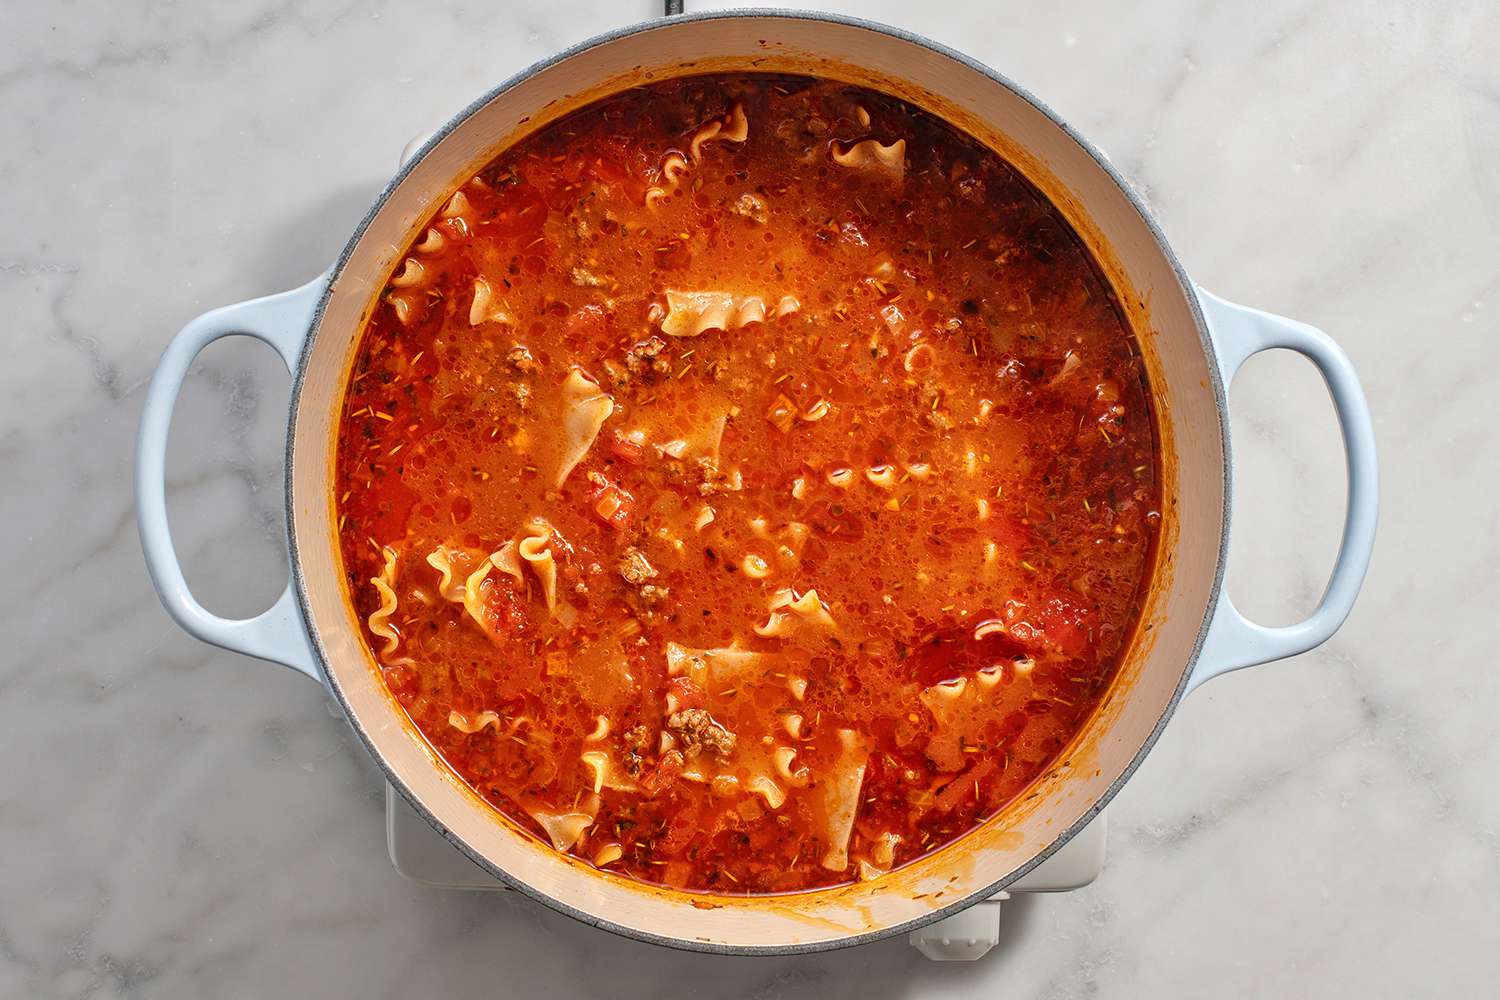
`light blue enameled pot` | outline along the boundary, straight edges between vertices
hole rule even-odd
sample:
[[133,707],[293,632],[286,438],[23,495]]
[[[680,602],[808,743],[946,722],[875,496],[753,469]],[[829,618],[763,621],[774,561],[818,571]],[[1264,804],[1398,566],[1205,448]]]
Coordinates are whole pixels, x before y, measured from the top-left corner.
[[[183,628],[208,643],[292,667],[329,688],[388,779],[433,825],[480,865],[516,888],[580,920],[637,938],[684,948],[739,954],[803,952],[851,945],[910,930],[1001,890],[1060,847],[1107,803],[1140,763],[1184,694],[1223,672],[1303,653],[1332,636],[1352,608],[1370,557],[1376,525],[1376,459],[1369,413],[1349,360],[1333,341],[1315,328],[1218,299],[1192,284],[1138,198],[1098,152],[1031,95],[983,65],[899,29],[821,14],[745,10],[658,20],[596,38],[521,73],[456,115],[404,165],[373,206],[330,271],[296,290],[211,311],[188,324],[167,347],[150,388],[141,427],[136,480],[140,534],[151,574],[166,609]],[[1059,766],[1038,781],[1035,797],[947,848],[872,882],[775,898],[694,897],[609,876],[559,854],[497,816],[440,764],[390,700],[369,657],[343,587],[332,509],[332,458],[342,390],[366,312],[418,228],[458,185],[507,144],[592,100],[649,78],[748,69],[828,76],[897,94],[953,122],[997,150],[1053,198],[1102,263],[1137,329],[1156,398],[1164,456],[1164,512],[1160,569],[1139,632],[1106,703]],[[204,609],[188,590],[171,543],[164,497],[164,456],[173,405],[190,365],[204,346],[230,334],[257,337],[279,352],[294,377],[286,451],[286,493],[291,579],[272,609],[250,620],[226,620]],[[1342,543],[1326,592],[1312,615],[1292,626],[1270,628],[1247,621],[1229,602],[1224,581],[1232,498],[1227,387],[1247,357],[1279,347],[1301,353],[1319,369],[1332,396],[1347,455],[1348,501]]]

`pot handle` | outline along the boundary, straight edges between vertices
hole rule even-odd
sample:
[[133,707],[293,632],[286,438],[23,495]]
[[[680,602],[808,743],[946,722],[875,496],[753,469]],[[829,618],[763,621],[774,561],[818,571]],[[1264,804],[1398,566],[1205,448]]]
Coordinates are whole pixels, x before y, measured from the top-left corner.
[[1216,351],[1225,390],[1246,359],[1268,349],[1286,348],[1305,356],[1319,369],[1332,398],[1345,449],[1347,476],[1346,514],[1339,551],[1326,589],[1314,613],[1299,623],[1271,628],[1248,621],[1233,605],[1225,582],[1221,581],[1216,609],[1188,685],[1188,691],[1212,678],[1234,670],[1303,653],[1323,643],[1337,631],[1352,609],[1371,559],[1377,521],[1378,493],[1377,459],[1370,413],[1359,380],[1345,352],[1324,332],[1303,323],[1225,301],[1199,288],[1198,295]]
[[271,608],[254,618],[236,620],[219,617],[203,607],[190,593],[171,539],[165,499],[165,458],[172,415],[185,376],[198,354],[217,339],[232,335],[251,336],[268,344],[279,353],[289,371],[295,370],[317,303],[328,281],[326,274],[297,289],[213,310],[192,320],[168,343],[147,392],[139,433],[135,469],[137,524],[150,576],[166,611],[181,628],[202,641],[244,654],[288,666],[322,683],[323,679],[290,582]]

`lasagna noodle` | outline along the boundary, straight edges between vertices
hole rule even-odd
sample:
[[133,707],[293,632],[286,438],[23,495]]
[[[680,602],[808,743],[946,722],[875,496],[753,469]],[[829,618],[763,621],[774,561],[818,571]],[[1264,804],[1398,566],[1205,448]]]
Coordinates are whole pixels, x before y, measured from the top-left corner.
[[668,641],[665,652],[669,676],[686,676],[701,688],[711,683],[718,685],[736,685],[757,679],[766,669],[769,659],[768,654],[731,646],[705,649],[693,649]]
[[905,166],[906,141],[903,137],[886,146],[873,139],[862,140],[844,148],[836,142],[831,145],[830,154],[833,161],[841,166],[876,173],[898,180],[904,178]]
[[[986,721],[995,715],[990,706],[1003,679],[1003,668],[997,665],[983,668],[969,675],[938,683],[921,690],[918,696],[934,720],[934,732],[926,748],[926,755],[943,771],[958,771],[966,764],[964,746],[977,743]],[[1008,693],[1008,701],[1020,704],[1031,686],[1023,681],[1021,686]]]
[[710,330],[735,330],[752,323],[762,322],[767,314],[765,302],[759,295],[740,295],[726,291],[685,291],[667,290],[668,309],[659,326],[663,333],[678,338],[696,337]]
[[817,631],[833,632],[837,630],[837,626],[826,604],[822,602],[816,590],[809,590],[800,595],[788,587],[777,591],[770,602],[770,616],[765,624],[754,627],[757,635],[769,638],[785,638]]
[[840,729],[837,733],[839,752],[830,774],[816,788],[819,811],[823,820],[822,837],[827,847],[819,862],[823,868],[833,871],[844,871],[849,866],[848,845],[858,808],[866,769],[867,753],[863,740],[851,729]]
[[383,550],[384,561],[382,570],[379,576],[371,578],[370,582],[380,596],[381,605],[368,616],[367,624],[371,632],[385,641],[380,655],[388,657],[399,647],[400,637],[390,620],[398,607],[398,600],[394,590],[396,579],[398,556],[394,549],[386,546]]
[[548,545],[555,529],[544,519],[535,517],[526,526],[524,535],[516,542],[514,551],[521,561],[528,565],[540,584],[544,601],[549,611],[555,614],[559,606],[557,586],[557,567],[555,559]]
[[[720,462],[724,435],[734,405],[726,398],[714,392],[689,393],[671,387],[657,394],[656,403],[634,418],[634,428],[625,437],[672,459],[685,461],[706,460],[713,463]],[[688,413],[680,403],[692,397],[697,405]]]
[[603,426],[614,411],[614,400],[607,394],[579,368],[572,367],[565,379],[562,388],[562,415],[558,465],[554,484],[560,488],[573,470],[589,451]]
[[589,828],[593,826],[600,804],[599,795],[591,794],[582,798],[577,808],[566,810],[557,810],[541,805],[533,805],[526,810],[542,828],[556,850],[563,853],[571,850]]
[[448,718],[449,725],[468,735],[472,735],[492,726],[498,729],[500,719],[497,713],[490,711],[483,711],[471,714],[467,714],[456,711],[450,711]]
[[439,594],[446,601],[457,603],[465,601],[467,577],[478,568],[485,557],[479,550],[444,543],[439,545],[427,555],[426,562],[440,573]]
[[473,283],[473,289],[468,321],[472,327],[488,323],[511,325],[513,320],[510,314],[496,298],[493,287],[489,281],[483,278],[476,278]]

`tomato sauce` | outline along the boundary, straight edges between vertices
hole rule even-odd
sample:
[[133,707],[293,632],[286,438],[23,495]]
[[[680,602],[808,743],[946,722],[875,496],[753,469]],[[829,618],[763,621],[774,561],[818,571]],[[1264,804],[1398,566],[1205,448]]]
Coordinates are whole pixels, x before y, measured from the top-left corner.
[[1003,160],[940,120],[890,96],[826,81],[765,75],[714,76],[652,84],[596,103],[515,144],[457,190],[399,261],[365,329],[347,389],[338,440],[337,513],[349,590],[390,693],[441,757],[493,807],[559,849],[626,877],[708,893],[783,893],[875,877],[950,842],[1007,807],[1054,761],[1097,706],[1131,637],[1153,564],[1160,511],[1154,424],[1145,370],[1109,284],[1059,212]]

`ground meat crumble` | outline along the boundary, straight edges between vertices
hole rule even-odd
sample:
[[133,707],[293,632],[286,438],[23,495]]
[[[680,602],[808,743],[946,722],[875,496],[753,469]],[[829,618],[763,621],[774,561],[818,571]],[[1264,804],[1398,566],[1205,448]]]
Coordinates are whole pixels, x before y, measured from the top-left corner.
[[540,369],[540,365],[526,346],[517,344],[510,349],[506,356],[509,363],[514,370],[523,374],[534,373]]
[[639,586],[657,576],[657,572],[646,557],[638,548],[631,546],[624,551],[618,564],[618,570],[622,578],[629,584],[633,586]]
[[573,267],[570,272],[570,279],[574,285],[582,287],[603,287],[607,282],[592,271],[583,267]]
[[652,740],[652,733],[650,727],[642,723],[636,725],[625,731],[622,737],[624,744],[629,748],[642,753],[650,747]]
[[765,224],[769,218],[769,208],[764,198],[752,193],[747,192],[742,194],[732,207],[733,212],[760,224]]
[[652,375],[665,375],[671,372],[671,361],[663,355],[667,346],[663,339],[654,335],[633,345],[627,352],[625,361],[628,370],[632,375],[645,378],[649,381]]
[[625,731],[622,737],[626,750],[622,759],[625,770],[633,777],[638,777],[644,767],[647,752],[653,740],[652,730],[646,724],[638,724]]
[[727,757],[733,750],[737,741],[735,735],[716,722],[707,710],[697,708],[680,710],[667,718],[667,728],[677,736],[685,757],[692,758],[706,750],[720,757]]

